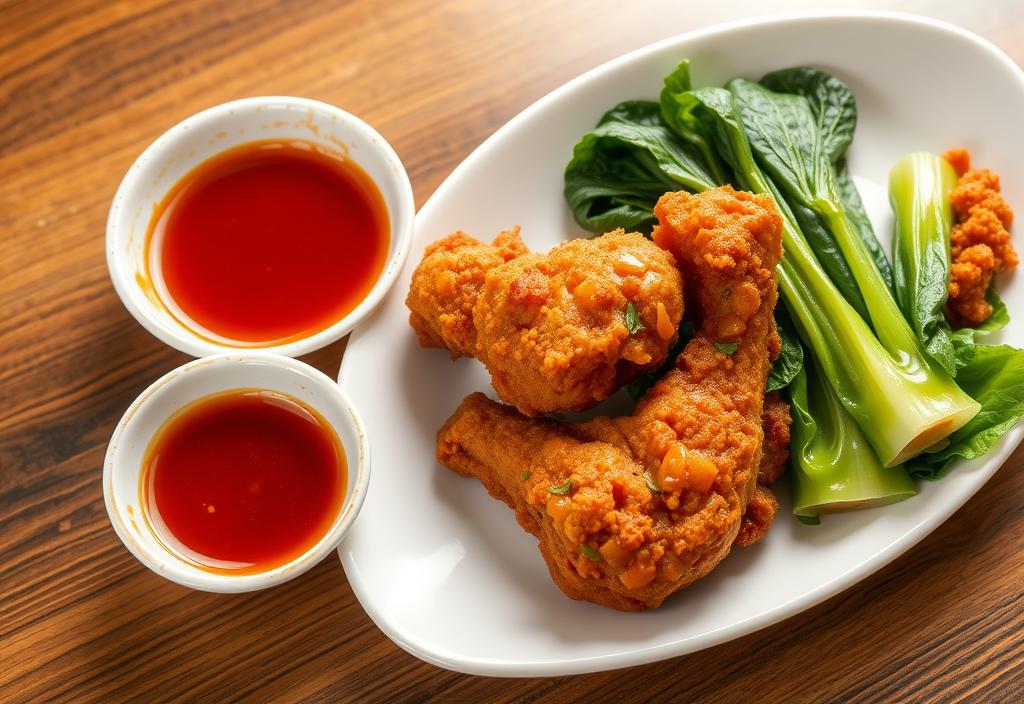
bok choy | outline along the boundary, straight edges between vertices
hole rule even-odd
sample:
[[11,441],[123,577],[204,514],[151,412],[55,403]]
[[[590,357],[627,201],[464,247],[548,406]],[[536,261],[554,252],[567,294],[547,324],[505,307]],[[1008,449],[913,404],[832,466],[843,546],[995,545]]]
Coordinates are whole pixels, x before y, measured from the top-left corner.
[[1024,414],[1024,352],[1007,346],[977,345],[977,340],[1002,327],[1008,320],[1007,310],[993,290],[989,290],[989,300],[993,307],[993,315],[979,328],[950,329],[943,312],[947,297],[950,263],[949,234],[954,220],[948,197],[957,182],[952,167],[937,155],[922,152],[907,155],[899,160],[890,172],[889,193],[896,220],[893,242],[893,260],[897,298],[921,342],[936,360],[956,375],[957,384],[981,404],[981,411],[967,424],[949,436],[947,445],[916,457],[907,463],[914,477],[933,479],[940,477],[955,458],[971,459],[987,452]]
[[981,410],[971,421],[948,437],[948,445],[934,452],[919,455],[908,461],[907,468],[914,477],[931,480],[940,478],[947,470],[951,462],[957,458],[972,459],[987,453],[1005,433],[1015,426],[1024,415],[1024,351],[1005,345],[975,345],[972,359],[958,373],[957,380],[965,390],[980,402]]
[[624,101],[608,111],[593,130],[585,135],[575,147],[573,158],[565,173],[565,196],[577,222],[590,232],[605,232],[620,227],[630,230],[649,230],[654,223],[653,205],[664,192],[682,189],[693,191],[704,190],[719,184],[699,152],[672,132],[660,119],[660,104],[650,101]]
[[953,225],[953,214],[950,196],[958,179],[951,165],[935,154],[920,152],[903,156],[890,171],[889,185],[890,203],[895,216],[892,252],[897,300],[911,326],[930,356],[954,376],[958,367],[951,331],[943,312],[947,300],[950,260],[949,233]]
[[[951,377],[920,350],[916,338],[904,319],[859,232],[847,217],[835,181],[833,162],[841,156],[853,127],[828,124],[830,132],[822,134],[804,96],[775,94],[759,85],[738,79],[728,82],[729,90],[710,88],[674,92],[683,81],[671,75],[661,96],[663,116],[678,131],[694,132],[714,147],[717,153],[731,168],[736,182],[744,189],[773,195],[784,219],[784,256],[777,269],[781,294],[805,344],[819,361],[837,396],[860,427],[885,467],[898,464],[930,447],[973,417],[980,406],[956,386]],[[827,274],[798,225],[787,197],[816,214],[829,226],[851,268],[854,279],[875,330],[861,317]]]
[[814,364],[807,364],[794,380],[790,391],[791,411],[793,417],[791,451],[793,513],[803,522],[817,523],[821,513],[877,506],[899,501],[916,494],[916,486],[903,466],[883,468],[858,426],[848,414]]
[[[865,322],[837,298],[834,286],[825,286],[816,272],[800,260],[805,248],[786,242],[786,256],[803,277],[799,283],[815,287],[804,291],[796,302],[782,290],[807,344],[812,347],[838,397],[854,417],[885,466],[897,465],[929,448],[969,421],[981,406],[958,387],[948,372],[925,353],[896,303],[871,249],[846,213],[833,166],[851,141],[856,114],[837,109],[820,109],[817,116],[805,95],[777,93],[745,79],[733,79],[726,84],[735,99],[736,110],[757,160],[786,200],[814,212],[832,233],[849,267],[866,307],[873,333],[858,323]],[[849,93],[844,84],[829,76],[816,89],[832,94]],[[798,86],[803,90],[814,84],[808,79]],[[839,95],[832,99],[831,107],[844,99]]]

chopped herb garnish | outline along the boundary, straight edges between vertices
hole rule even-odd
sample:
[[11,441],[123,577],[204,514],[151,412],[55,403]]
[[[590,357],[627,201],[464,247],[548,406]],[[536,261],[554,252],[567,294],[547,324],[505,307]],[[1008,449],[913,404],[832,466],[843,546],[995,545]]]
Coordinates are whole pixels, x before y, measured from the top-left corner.
[[571,489],[572,485],[571,479],[568,479],[564,484],[557,486],[549,486],[549,492],[553,494],[564,495],[569,494]]
[[738,346],[736,342],[715,342],[714,344],[715,348],[724,354],[730,355],[736,352]]
[[520,477],[522,480],[526,480],[530,477],[531,473],[529,470],[525,470],[520,473]]
[[633,302],[629,302],[626,307],[625,318],[626,326],[629,334],[632,335],[645,330],[646,328]]
[[646,476],[645,478],[648,487],[652,493],[662,493],[662,491],[650,476]]
[[602,558],[599,552],[594,548],[588,544],[582,543],[579,547],[581,553],[588,558],[594,561],[601,561]]
[[727,285],[722,287],[721,291],[723,299],[724,298],[729,298],[731,294],[731,287]]

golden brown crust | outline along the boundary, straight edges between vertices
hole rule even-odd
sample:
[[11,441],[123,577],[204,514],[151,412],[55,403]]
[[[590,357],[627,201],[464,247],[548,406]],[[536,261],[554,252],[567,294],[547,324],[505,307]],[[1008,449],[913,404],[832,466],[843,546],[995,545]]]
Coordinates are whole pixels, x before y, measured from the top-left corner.
[[[527,255],[489,271],[473,312],[477,333],[477,357],[486,363],[497,395],[529,416],[556,411],[585,409],[610,396],[618,387],[625,368],[634,375],[663,364],[683,314],[682,282],[672,256],[639,234],[618,230],[593,239],[575,239],[559,245],[545,255]],[[631,333],[627,326],[626,311],[631,303],[645,328]],[[659,333],[657,324],[659,303],[668,319],[669,337]]]
[[[585,409],[608,397],[625,381],[664,362],[683,314],[682,281],[671,255],[641,235],[618,230],[594,239],[577,239],[562,243],[546,254],[527,254],[515,230],[498,236],[493,245],[484,245],[463,233],[456,233],[431,245],[413,275],[407,302],[411,311],[410,322],[423,345],[447,348],[455,355],[475,356],[487,366],[499,396],[529,416],[558,411]],[[643,329],[630,331],[625,318],[629,304],[633,306]]]
[[[642,398],[632,416],[568,425],[529,419],[476,393],[467,398],[438,435],[438,458],[456,471],[478,477],[491,493],[513,507],[523,527],[537,536],[554,581],[567,595],[625,611],[658,607],[667,596],[708,573],[730,550],[752,497],[760,497],[750,525],[762,526],[765,502],[756,487],[757,469],[761,459],[763,390],[768,371],[776,295],[774,267],[781,256],[781,222],[771,199],[721,188],[698,196],[666,193],[655,210],[660,222],[654,238],[676,256],[686,277],[699,293],[702,325],[674,368]],[[714,473],[706,490],[691,483],[710,466]],[[683,475],[665,474],[668,457],[678,457]],[[657,476],[663,486],[650,483]]]
[[784,472],[789,458],[790,426],[792,422],[789,405],[778,392],[771,392],[765,396],[762,422],[764,437],[761,463],[758,474],[758,484],[769,486],[779,479]]
[[[567,549],[563,530],[569,530],[578,535],[614,508],[619,485],[630,486],[630,504],[634,515],[642,520],[646,506],[642,495],[652,496],[641,469],[630,455],[614,445],[598,442],[583,443],[567,433],[565,426],[548,420],[526,418],[510,407],[492,401],[482,394],[474,393],[467,397],[438,434],[437,453],[439,462],[461,474],[478,478],[492,496],[503,501],[513,509],[521,527],[539,539],[539,547],[556,585],[571,598],[593,600],[592,561],[580,554],[576,546]],[[545,511],[551,487],[563,486],[567,478],[572,484],[572,509],[562,523],[556,524]],[[620,610],[632,611],[645,608],[643,601],[609,593],[606,599],[598,602]]]
[[406,302],[410,310],[410,322],[422,346],[448,349],[456,356],[474,356],[476,347],[476,331],[473,323],[472,312],[489,270],[528,253],[517,227],[499,234],[490,246],[460,231],[452,234],[427,246],[422,261],[414,272]]
[[740,547],[748,547],[763,539],[772,524],[779,507],[778,502],[771,490],[759,484],[754,495],[748,504],[746,512],[743,517],[740,530],[733,544]]
[[780,478],[784,472],[789,458],[789,450],[791,417],[789,404],[776,391],[765,395],[762,423],[764,437],[762,447],[762,455],[757,478],[757,488],[746,509],[737,538],[734,542],[734,546],[749,547],[764,537],[771,526],[779,506],[774,494],[768,487]]

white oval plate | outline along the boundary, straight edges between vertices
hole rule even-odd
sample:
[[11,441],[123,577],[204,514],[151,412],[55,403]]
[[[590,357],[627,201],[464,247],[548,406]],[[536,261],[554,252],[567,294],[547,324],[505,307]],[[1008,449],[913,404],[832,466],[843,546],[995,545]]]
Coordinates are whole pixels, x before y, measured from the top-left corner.
[[[412,257],[384,306],[351,337],[339,380],[364,417],[376,464],[363,512],[339,551],[351,586],[373,621],[402,648],[431,663],[468,673],[502,676],[554,676],[631,666],[692,652],[750,633],[820,603],[888,564],[948,518],[989,479],[1020,441],[1023,428],[1017,427],[983,459],[959,465],[941,482],[924,484],[918,497],[886,508],[825,517],[821,526],[803,526],[790,516],[785,487],[779,488],[783,506],[769,536],[754,548],[736,550],[708,577],[669,599],[661,609],[643,613],[620,613],[565,597],[553,584],[533,538],[519,528],[510,509],[488,496],[478,481],[461,478],[435,462],[434,433],[468,392],[491,389],[485,369],[474,360],[451,361],[445,351],[420,349],[408,324],[404,296],[424,245],[459,228],[484,239],[518,223],[530,247],[541,251],[579,233],[564,203],[562,174],[576,140],[612,105],[622,99],[658,96],[663,76],[686,57],[699,84],[717,84],[737,74],[756,79],[769,70],[807,63],[833,72],[848,82],[857,97],[860,119],[850,163],[884,241],[892,225],[884,187],[891,164],[907,151],[967,146],[978,163],[1000,172],[1009,202],[1024,208],[1024,145],[1018,123],[1024,112],[1024,73],[990,43],[950,25],[898,14],[846,13],[749,21],[688,34],[636,51],[584,74],[535,103],[494,134],[451,174],[417,216]],[[1011,278],[1001,290],[1012,312],[1024,308],[1024,286]],[[1024,316],[1018,316],[1002,335],[1005,342],[1024,345]]]

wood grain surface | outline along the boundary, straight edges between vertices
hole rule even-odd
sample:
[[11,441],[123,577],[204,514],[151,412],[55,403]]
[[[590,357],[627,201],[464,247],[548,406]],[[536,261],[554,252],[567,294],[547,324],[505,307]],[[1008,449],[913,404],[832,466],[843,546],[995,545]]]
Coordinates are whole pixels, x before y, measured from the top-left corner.
[[[150,337],[125,311],[108,280],[104,255],[105,214],[120,178],[144,147],[169,126],[204,107],[252,94],[295,94],[325,100],[364,116],[392,142],[408,167],[419,205],[477,144],[533,100],[590,67],[654,40],[724,20],[775,10],[822,8],[833,3],[625,2],[602,0],[511,3],[409,1],[375,2],[12,0],[0,3],[0,701],[458,701],[927,702],[1024,700],[1024,552],[1024,451],[1019,451],[963,509],[906,556],[840,596],[774,627],[700,653],[630,670],[568,678],[508,680],[463,676],[422,663],[383,637],[355,600],[335,555],[295,581],[261,593],[233,596],[198,593],[170,584],[146,570],[122,547],[108,523],[101,495],[101,466],[107,440],[122,412],[145,386],[187,358]],[[950,19],[994,41],[1019,63],[1024,61],[1024,5],[1014,0],[978,3],[909,0],[871,5]],[[337,374],[343,341],[306,358],[328,374]]]

